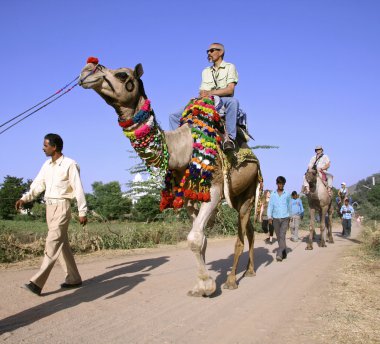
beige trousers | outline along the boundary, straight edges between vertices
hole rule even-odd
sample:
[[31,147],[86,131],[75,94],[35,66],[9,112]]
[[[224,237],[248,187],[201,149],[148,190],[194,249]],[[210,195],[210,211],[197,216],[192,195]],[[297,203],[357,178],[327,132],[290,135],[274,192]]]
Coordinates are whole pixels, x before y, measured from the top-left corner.
[[81,282],[81,277],[79,273],[71,250],[69,245],[68,234],[68,229],[71,215],[70,200],[57,202],[56,204],[46,204],[46,217],[48,228],[48,233],[45,246],[44,258],[40,270],[29,280],[41,288],[43,288],[52,269],[57,259],[58,259],[66,275],[65,279],[65,283],[74,284]]

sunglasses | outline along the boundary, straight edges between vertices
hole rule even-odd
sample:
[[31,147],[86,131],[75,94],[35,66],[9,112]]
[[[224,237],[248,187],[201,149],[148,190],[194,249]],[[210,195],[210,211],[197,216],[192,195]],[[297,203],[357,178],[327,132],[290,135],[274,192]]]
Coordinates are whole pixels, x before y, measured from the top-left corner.
[[210,48],[212,49],[209,49],[206,51],[208,55],[208,53],[213,53],[215,51],[219,51],[222,49],[214,48]]

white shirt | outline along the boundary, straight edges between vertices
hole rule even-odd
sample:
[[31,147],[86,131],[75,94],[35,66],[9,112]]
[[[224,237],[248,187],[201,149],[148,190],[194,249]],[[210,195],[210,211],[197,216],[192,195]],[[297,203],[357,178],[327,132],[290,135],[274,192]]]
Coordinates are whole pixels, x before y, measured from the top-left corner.
[[87,208],[83,187],[80,178],[79,167],[75,161],[63,155],[54,162],[51,159],[46,161],[31,185],[29,191],[20,198],[26,203],[32,201],[38,197],[38,195],[45,191],[45,199],[71,199],[76,198],[78,206],[79,216],[86,216]]
[[[330,161],[328,156],[324,154],[323,155],[318,161],[316,165],[317,169],[321,169],[328,170],[324,167],[326,167]],[[310,161],[308,167],[310,169],[312,168],[317,158],[317,156],[313,156]]]
[[228,84],[233,83],[238,84],[238,74],[234,65],[228,62],[222,61],[218,69],[212,66],[205,68],[202,72],[202,82],[199,90],[204,90],[208,91],[218,89],[222,89],[227,88]]

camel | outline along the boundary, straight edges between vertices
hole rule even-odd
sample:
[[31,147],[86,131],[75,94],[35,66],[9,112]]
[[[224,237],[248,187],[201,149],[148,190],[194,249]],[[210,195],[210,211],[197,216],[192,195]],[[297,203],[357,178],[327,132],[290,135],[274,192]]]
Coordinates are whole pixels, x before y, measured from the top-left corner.
[[[210,190],[211,199],[207,202],[202,202],[200,206],[189,200],[185,200],[184,205],[192,221],[192,227],[187,237],[188,244],[196,258],[198,270],[196,285],[188,292],[188,296],[211,296],[216,290],[216,284],[205,265],[205,257],[207,242],[204,232],[206,226],[221,199],[225,196],[228,202],[239,214],[237,239],[235,245],[233,265],[231,271],[228,275],[223,287],[231,290],[237,288],[236,273],[239,258],[244,248],[244,235],[247,236],[249,247],[249,259],[244,276],[254,276],[254,234],[250,216],[251,211],[257,201],[260,187],[258,162],[255,163],[247,160],[238,167],[232,167],[228,177],[221,178],[222,173],[212,179]],[[89,58],[81,72],[79,84],[86,89],[92,89],[104,99],[117,112],[119,123],[129,121],[145,106],[147,99],[141,77],[143,73],[143,68],[141,64],[137,64],[134,69],[129,68],[109,69],[98,63],[97,58]],[[193,139],[189,125],[185,124],[173,131],[163,131],[156,122],[153,111],[151,111],[151,116],[143,123],[137,123],[133,125],[136,133],[143,124],[148,122],[154,126],[155,135],[161,139],[162,147],[152,152],[148,162],[145,150],[138,150],[133,146],[140,157],[154,166],[165,167],[175,172],[177,180],[181,180],[190,162],[193,150]],[[163,152],[166,144],[169,159],[166,161]],[[219,155],[217,164],[221,165],[221,160]]]
[[[319,244],[320,247],[326,247],[326,238],[325,225],[328,232],[329,243],[334,243],[332,232],[332,225],[331,221],[333,212],[332,201],[332,197],[329,195],[327,186],[323,182],[320,176],[315,169],[308,169],[305,175],[306,180],[309,184],[310,191],[307,195],[308,202],[310,210],[310,231],[309,238],[306,249],[311,251],[313,248],[313,234],[315,231],[315,214],[317,210],[320,216],[320,236],[321,236]],[[328,213],[328,218],[327,227],[325,223],[325,217]]]

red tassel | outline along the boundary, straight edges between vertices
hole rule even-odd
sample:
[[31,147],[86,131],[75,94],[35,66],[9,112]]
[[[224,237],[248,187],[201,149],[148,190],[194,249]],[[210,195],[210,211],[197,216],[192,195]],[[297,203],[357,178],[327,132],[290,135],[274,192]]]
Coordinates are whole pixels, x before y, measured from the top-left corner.
[[98,64],[99,62],[98,58],[94,57],[90,57],[87,59],[87,63],[89,63]]
[[176,197],[173,203],[173,207],[176,209],[182,208],[182,207],[184,203],[182,198],[178,197]]

